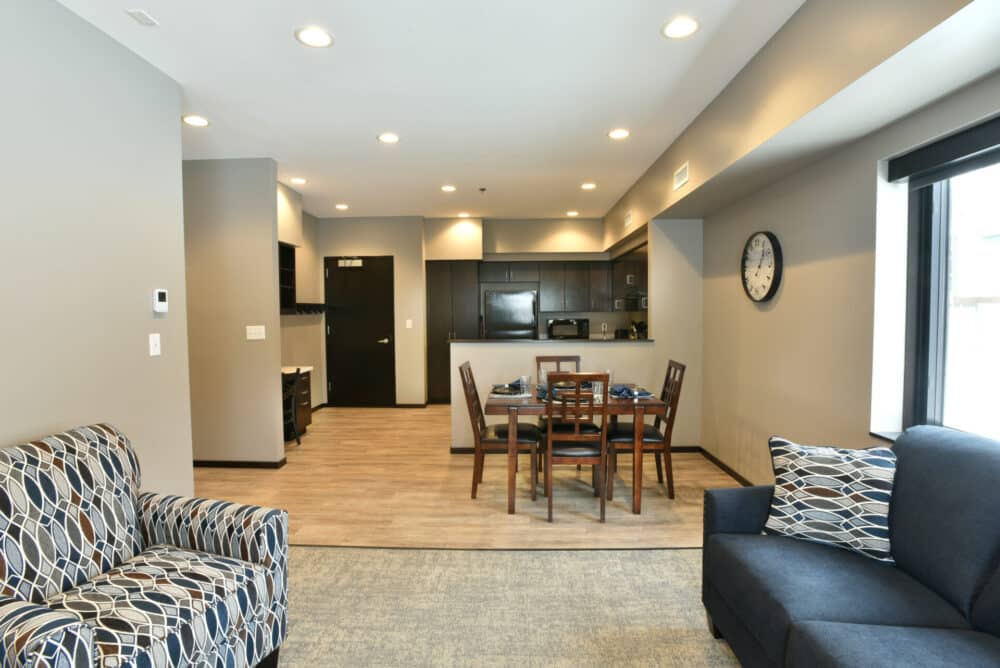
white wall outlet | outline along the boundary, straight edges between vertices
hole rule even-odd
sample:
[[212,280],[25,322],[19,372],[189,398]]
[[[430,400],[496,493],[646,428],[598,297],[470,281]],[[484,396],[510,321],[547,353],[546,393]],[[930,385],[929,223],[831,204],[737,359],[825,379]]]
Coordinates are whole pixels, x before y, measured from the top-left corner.
[[405,328],[408,329],[412,329],[413,327],[413,320],[411,319],[406,319],[405,324]]
[[151,333],[149,336],[149,355],[152,357],[157,357],[161,355],[161,338],[159,333]]
[[251,341],[266,340],[266,329],[264,325],[254,325],[252,326],[246,326],[246,340]]

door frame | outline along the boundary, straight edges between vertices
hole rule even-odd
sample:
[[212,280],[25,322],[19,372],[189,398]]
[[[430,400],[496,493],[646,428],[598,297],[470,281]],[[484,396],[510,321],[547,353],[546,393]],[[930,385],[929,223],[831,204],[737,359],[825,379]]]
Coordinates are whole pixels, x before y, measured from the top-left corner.
[[[326,366],[327,376],[327,405],[331,406],[360,408],[367,407],[398,407],[396,349],[397,339],[396,332],[395,295],[395,255],[340,255],[338,256],[324,256],[323,260],[324,274],[324,297],[326,328],[325,339]],[[334,353],[331,340],[333,330],[330,315],[334,308],[331,304],[329,289],[329,271],[335,261],[346,259],[366,260],[388,258],[392,265],[392,273],[390,277],[392,288],[392,306],[391,311],[392,321],[391,346],[392,350],[391,363],[392,372],[391,397],[391,403],[381,404],[355,404],[333,403],[332,398],[333,378],[331,365]]]

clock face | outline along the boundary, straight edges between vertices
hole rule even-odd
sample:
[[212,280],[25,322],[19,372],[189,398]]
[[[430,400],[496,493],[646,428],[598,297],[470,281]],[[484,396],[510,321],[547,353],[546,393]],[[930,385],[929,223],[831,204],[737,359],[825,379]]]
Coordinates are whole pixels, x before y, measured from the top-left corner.
[[741,276],[744,289],[748,297],[755,302],[763,302],[773,298],[780,284],[782,272],[782,254],[780,245],[777,238],[773,233],[764,231],[755,233],[747,240],[742,257]]

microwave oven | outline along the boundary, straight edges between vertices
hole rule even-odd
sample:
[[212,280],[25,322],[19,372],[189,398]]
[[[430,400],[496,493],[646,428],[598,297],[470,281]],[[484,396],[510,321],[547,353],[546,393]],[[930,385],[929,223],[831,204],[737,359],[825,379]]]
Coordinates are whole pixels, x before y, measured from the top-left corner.
[[589,319],[547,319],[548,339],[589,339],[590,334],[589,329]]

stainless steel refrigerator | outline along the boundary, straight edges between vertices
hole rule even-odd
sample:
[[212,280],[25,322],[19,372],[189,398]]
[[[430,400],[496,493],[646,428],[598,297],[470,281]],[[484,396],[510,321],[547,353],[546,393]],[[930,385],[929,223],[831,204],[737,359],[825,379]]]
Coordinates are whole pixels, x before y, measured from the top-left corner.
[[484,333],[486,339],[537,339],[538,333],[537,291],[532,290],[516,291],[487,290],[484,295]]

